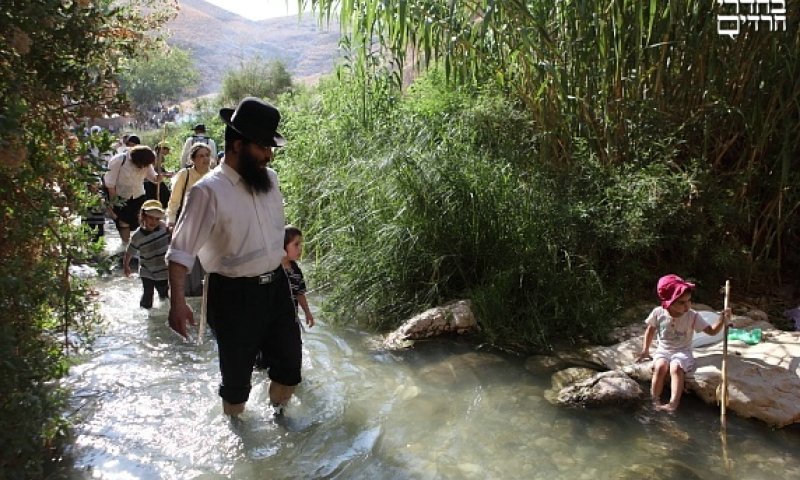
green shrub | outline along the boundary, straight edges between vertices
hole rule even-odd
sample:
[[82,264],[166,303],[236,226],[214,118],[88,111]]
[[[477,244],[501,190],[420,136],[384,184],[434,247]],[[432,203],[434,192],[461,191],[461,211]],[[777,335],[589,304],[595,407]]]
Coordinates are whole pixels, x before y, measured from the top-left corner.
[[[66,372],[70,353],[90,342],[97,319],[89,285],[70,274],[69,267],[75,263],[84,263],[99,252],[102,244],[92,244],[78,217],[98,203],[97,187],[98,159],[87,153],[90,146],[83,137],[85,120],[125,109],[115,86],[120,62],[147,49],[150,41],[140,33],[157,24],[161,9],[151,9],[148,20],[134,9],[140,2],[132,2],[123,7],[104,1],[58,2],[30,2],[0,3],[0,121],[0,321],[0,478],[42,478],[47,464],[67,426],[63,413],[65,394],[59,389],[57,380]],[[92,138],[104,151],[110,138]]]
[[[717,279],[742,274],[742,241],[732,234],[742,223],[730,201],[732,187],[716,178],[710,166],[684,157],[679,126],[651,121],[631,130],[632,142],[637,145],[637,158],[625,163],[607,163],[596,157],[586,141],[576,137],[570,163],[542,162],[537,141],[543,134],[530,116],[495,92],[451,87],[435,72],[418,79],[396,103],[379,100],[367,123],[357,107],[341,103],[361,88],[331,79],[315,91],[294,96],[286,108],[285,132],[290,141],[277,162],[286,196],[289,221],[303,227],[314,264],[313,280],[324,289],[324,307],[333,319],[379,329],[393,328],[413,313],[456,298],[473,299],[487,341],[526,350],[548,348],[562,342],[602,341],[628,300],[653,297],[655,278],[671,270],[699,281],[703,293],[712,301]],[[658,117],[643,104],[642,117]]]

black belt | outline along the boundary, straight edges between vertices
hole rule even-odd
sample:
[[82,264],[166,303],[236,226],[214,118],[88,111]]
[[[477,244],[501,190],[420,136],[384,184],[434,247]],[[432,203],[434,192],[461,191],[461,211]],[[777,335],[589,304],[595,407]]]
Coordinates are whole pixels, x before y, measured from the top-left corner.
[[278,276],[279,270],[277,270],[283,267],[278,267],[278,269],[257,276],[249,277],[229,277],[216,273],[210,273],[210,276],[216,276],[220,281],[228,282],[252,284],[263,285],[272,283]]

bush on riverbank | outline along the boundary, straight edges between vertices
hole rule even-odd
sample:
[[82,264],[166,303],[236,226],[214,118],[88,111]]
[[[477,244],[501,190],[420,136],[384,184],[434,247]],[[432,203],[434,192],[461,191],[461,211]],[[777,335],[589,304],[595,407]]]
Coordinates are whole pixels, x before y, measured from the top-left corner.
[[291,140],[276,162],[287,199],[288,220],[306,229],[306,241],[315,263],[314,282],[325,286],[325,304],[331,319],[356,320],[369,327],[390,328],[417,311],[456,298],[473,298],[485,334],[491,342],[526,349],[548,348],[556,341],[601,340],[629,298],[652,298],[655,278],[669,269],[699,281],[698,300],[718,304],[717,288],[724,277],[742,277],[758,266],[748,262],[748,245],[732,233],[749,227],[746,216],[731,203],[738,187],[720,178],[707,162],[683,155],[680,126],[654,123],[639,125],[636,158],[624,163],[603,162],[577,137],[569,162],[541,161],[538,139],[544,134],[529,114],[494,91],[449,87],[436,71],[419,80],[404,96],[387,88],[375,88],[364,98],[357,80],[329,80],[312,94],[295,96],[286,110],[284,132]]
[[[348,61],[318,94],[294,100],[285,168],[292,220],[310,228],[312,246],[318,247],[319,280],[329,284],[328,306],[350,319],[353,315],[375,326],[385,326],[422,307],[463,295],[476,299],[487,334],[497,342],[543,347],[559,338],[600,337],[627,298],[653,298],[653,281],[667,270],[698,280],[697,299],[714,305],[723,279],[732,278],[739,294],[786,279],[799,267],[798,236],[800,133],[797,111],[800,30],[790,14],[786,33],[744,30],[734,38],[721,37],[714,15],[722,11],[694,1],[664,4],[641,2],[535,2],[462,3],[443,10],[422,1],[392,9],[375,0],[365,0],[340,12],[340,24],[350,32]],[[429,81],[401,91],[411,61],[415,67],[441,66],[453,88]],[[323,13],[335,2],[321,0],[315,3]]]
[[[3,2],[0,6],[0,210],[0,360],[0,478],[41,478],[59,437],[65,434],[68,420],[63,416],[66,397],[57,384],[69,365],[69,354],[91,337],[97,319],[89,287],[70,273],[70,265],[85,262],[99,251],[99,245],[89,246],[89,235],[78,219],[99,204],[97,177],[100,159],[87,153],[91,148],[82,121],[124,108],[115,90],[115,76],[121,59],[132,57],[146,49],[149,41],[141,34],[156,23],[160,9],[150,11],[154,16],[144,19],[130,7],[120,8],[108,2]],[[96,135],[90,141],[102,151],[110,144],[110,138]]]

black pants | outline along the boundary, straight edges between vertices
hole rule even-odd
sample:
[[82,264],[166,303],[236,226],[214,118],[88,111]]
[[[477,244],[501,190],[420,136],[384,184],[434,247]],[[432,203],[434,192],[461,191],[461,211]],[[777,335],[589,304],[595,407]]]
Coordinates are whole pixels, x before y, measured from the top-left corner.
[[155,280],[142,277],[141,279],[143,287],[143,293],[140,302],[140,306],[147,309],[152,308],[153,301],[154,289],[158,291],[159,297],[161,300],[168,298],[168,280]]
[[126,200],[122,205],[114,206],[113,210],[117,217],[114,222],[119,230],[121,222],[127,224],[131,232],[135,230],[139,227],[139,215],[141,207],[146,199],[145,195],[142,196]]
[[105,212],[104,210],[90,210],[82,220],[83,223],[89,226],[92,231],[92,242],[97,242],[99,238],[104,236]]
[[144,181],[145,196],[147,200],[157,199],[161,202],[162,206],[166,209],[168,205],[171,194],[170,190],[165,182],[159,182],[159,189],[157,195],[156,184],[146,179]]
[[213,273],[209,275],[207,311],[209,325],[213,328],[218,346],[222,383],[219,390],[220,396],[231,405],[245,402],[249,397],[253,367],[258,352],[265,352],[270,360],[269,378],[278,383],[289,386],[297,385],[301,380],[301,363],[302,347],[299,326],[295,319],[295,311],[289,287],[288,279],[282,267],[278,268],[269,275],[269,281],[259,281],[259,277],[247,277],[231,278]]

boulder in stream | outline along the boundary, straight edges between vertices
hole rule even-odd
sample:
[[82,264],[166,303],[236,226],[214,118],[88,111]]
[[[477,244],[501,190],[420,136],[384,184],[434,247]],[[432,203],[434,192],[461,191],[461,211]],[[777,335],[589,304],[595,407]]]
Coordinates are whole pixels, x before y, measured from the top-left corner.
[[389,334],[383,343],[385,348],[394,349],[400,349],[412,346],[415,340],[432,337],[444,334],[461,334],[478,329],[477,322],[471,308],[471,302],[467,300],[458,300],[425,311],[409,319],[400,327]]
[[553,403],[571,406],[591,407],[610,406],[616,406],[634,403],[638,403],[643,397],[643,393],[639,384],[621,371],[613,370],[594,374],[582,380],[562,386],[556,384],[554,379],[554,389],[544,395]]

